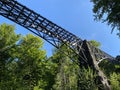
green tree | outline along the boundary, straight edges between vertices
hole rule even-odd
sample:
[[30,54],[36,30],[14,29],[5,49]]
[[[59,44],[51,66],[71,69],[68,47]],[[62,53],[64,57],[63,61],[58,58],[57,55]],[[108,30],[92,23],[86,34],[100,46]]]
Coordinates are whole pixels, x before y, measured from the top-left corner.
[[[56,64],[55,77],[55,84],[53,86],[54,89],[57,90],[77,90],[78,88],[78,78],[80,82],[79,85],[80,83],[80,88],[78,89],[83,90],[81,89],[88,90],[97,90],[97,85],[95,84],[95,80],[96,76],[94,72],[93,74],[93,72],[89,67],[88,69],[82,68],[79,67],[77,63],[76,65],[77,59],[77,57],[74,57],[70,58],[70,56],[74,56],[71,54],[74,54],[68,46],[63,45],[61,48],[57,49],[55,49],[55,51],[53,55],[51,61],[52,59],[52,62]],[[100,43],[94,40],[91,40],[90,43],[94,46],[98,48],[100,45]],[[75,61],[72,61],[73,60]]]
[[36,86],[40,87],[39,86],[45,87],[44,82],[42,77],[46,74],[43,74],[47,71],[45,71],[45,67],[48,66],[44,63],[46,63],[46,58],[45,60],[46,54],[45,50],[42,49],[43,44],[42,40],[38,37],[34,36],[30,34],[27,35],[23,37],[19,35],[18,35],[13,31],[15,30],[14,26],[5,24],[1,24],[3,25],[0,25],[0,90],[33,90]]
[[[53,59],[51,59],[53,63],[54,63],[56,67],[55,68],[55,77],[54,75],[55,80],[54,80],[55,82],[53,86],[53,89],[56,90],[77,90],[77,80],[78,74],[77,76],[78,70],[78,65],[74,65],[76,64],[68,57],[71,55],[69,52],[71,52],[70,48],[68,46],[64,45],[63,46],[61,45],[62,47],[58,49],[55,49],[55,51],[52,57],[51,58]],[[67,56],[68,54],[69,53],[69,56]]]
[[38,37],[34,36],[30,34],[26,35],[25,37],[21,38],[21,39],[18,44],[17,53],[16,51],[17,55],[16,57],[17,59],[17,67],[16,71],[18,74],[19,80],[17,81],[20,81],[19,84],[20,82],[23,88],[24,86],[32,89],[29,90],[33,90],[34,86],[36,86],[40,84],[38,83],[41,78],[42,69],[44,62],[45,58],[45,54],[46,55],[44,50],[41,49],[43,45],[43,44],[42,40]]
[[114,62],[110,62],[107,60],[103,60],[105,61],[102,61],[99,65],[104,72],[107,76],[110,82],[112,90],[119,90],[120,89],[119,85],[120,87],[120,63],[115,61]]
[[1,25],[0,26],[0,89],[3,90],[8,90],[8,88],[11,89],[13,89],[10,87],[14,86],[14,73],[11,73],[14,71],[14,67],[13,67],[14,65],[13,60],[14,62],[14,57],[16,45],[16,43],[19,39],[20,35],[16,35],[14,31],[15,27],[11,25],[5,24],[5,23]]
[[99,88],[100,86],[101,85],[97,86],[96,81],[97,83],[96,78],[97,74],[93,72],[93,71],[89,66],[87,69],[83,67],[84,68],[80,68],[79,73],[79,83],[80,85],[79,90],[98,90],[98,86]]
[[101,46],[100,42],[98,42],[95,40],[91,40],[89,41],[94,47],[99,48]]
[[46,58],[44,64],[43,62],[42,66],[41,70],[42,69],[41,75],[42,73],[41,78],[39,81],[39,85],[34,88],[34,90],[53,90],[53,88],[52,87],[55,82],[54,78],[55,80],[56,70],[56,64],[51,61],[53,59],[49,58]]
[[[99,20],[97,21],[102,20],[100,21],[105,22],[112,27],[112,32],[114,28],[117,28],[120,32],[120,11],[119,12],[120,8],[120,1],[118,0],[91,0],[92,3],[93,1],[94,6],[93,7],[93,11],[95,14],[95,20]],[[120,33],[119,31],[118,35],[120,35]]]
[[120,73],[114,73],[116,72],[110,74],[110,80],[112,88],[112,90],[120,90]]
[[[88,69],[82,68],[79,67],[78,64],[74,63],[77,61],[77,57],[70,58],[70,55],[73,56],[72,54],[74,54],[70,49],[68,46],[63,45],[61,48],[57,49],[55,49],[55,51],[52,57],[52,62],[56,64],[55,77],[55,82],[53,86],[54,89],[57,90],[77,90],[78,88],[78,78],[79,80],[80,88],[78,89],[83,90],[83,89],[86,90],[97,90],[97,86],[95,82],[95,79],[97,75],[89,68]],[[90,41],[90,43],[96,47],[99,47],[100,45],[100,43],[99,43],[94,40]],[[74,61],[71,60],[73,59]],[[68,54],[69,52],[69,56]]]

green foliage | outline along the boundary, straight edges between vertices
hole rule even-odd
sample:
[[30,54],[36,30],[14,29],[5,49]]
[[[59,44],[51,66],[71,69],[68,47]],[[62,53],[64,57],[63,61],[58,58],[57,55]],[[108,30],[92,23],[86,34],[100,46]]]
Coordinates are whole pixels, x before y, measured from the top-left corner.
[[111,63],[107,60],[103,60],[105,61],[102,61],[99,65],[106,75],[108,76],[115,71],[115,65]]
[[[77,62],[77,57],[78,56],[74,57],[73,56],[75,55],[68,46],[60,44],[62,45],[59,49],[55,49],[53,54],[54,55],[49,58],[46,57],[46,51],[42,49],[43,43],[43,41],[37,37],[30,34],[29,34],[25,36],[17,35],[14,31],[14,26],[9,25],[5,24],[1,24],[3,25],[0,25],[0,90],[78,90],[78,86],[80,85],[79,90],[98,90],[99,85],[97,85],[96,80],[97,75],[90,68],[84,69],[86,68],[81,68],[74,62]],[[120,68],[120,65],[116,63],[112,64],[106,60],[102,62],[99,64],[107,75],[111,83],[112,87],[113,90],[119,90],[120,80],[120,76],[119,72]],[[101,45],[100,44],[93,40],[91,41],[90,41],[95,47],[99,47]],[[73,58],[69,58],[70,56],[73,57]],[[119,57],[117,60],[119,61]]]
[[45,58],[45,50],[42,50],[43,43],[42,40],[37,37],[33,36],[34,35],[29,34],[25,36],[20,38],[20,35],[17,35],[14,31],[15,28],[13,26],[5,24],[1,24],[3,25],[0,25],[0,90],[33,90],[34,87],[37,86],[41,85],[42,83],[41,77],[43,76],[42,73],[44,72],[42,68],[44,68]]
[[95,47],[98,48],[101,46],[100,42],[98,42],[94,40],[90,40],[89,42]]
[[109,60],[106,60],[102,61],[99,65],[106,75],[109,77],[110,75],[111,74],[115,72],[118,73],[120,72],[120,64],[118,63],[112,62],[114,63],[107,61]]
[[112,88],[112,90],[120,90],[120,73],[115,73],[115,72],[110,75],[110,80]]
[[[7,88],[11,88],[11,86],[14,86],[14,74],[11,72],[14,72],[14,68],[13,68],[15,65],[15,63],[13,63],[14,58],[13,54],[14,56],[16,45],[16,43],[20,36],[21,35],[16,35],[14,31],[14,26],[8,25],[4,23],[5,24],[0,25],[0,89],[5,90],[7,90]],[[12,67],[9,67],[10,66]]]
[[97,86],[95,80],[96,82],[96,75],[97,77],[96,72],[95,74],[91,68],[85,69],[87,68],[81,68],[79,72],[79,83],[80,85],[79,90],[98,90]]
[[[0,48],[5,49],[9,49],[10,46],[16,43],[16,42],[19,38],[19,35],[16,35],[14,31],[15,27],[11,25],[8,25],[4,23],[5,24],[0,25]],[[7,31],[6,32],[6,30],[7,30]]]
[[[111,26],[113,30],[115,28],[117,28],[120,32],[120,16],[119,18],[120,14],[120,10],[119,12],[120,8],[120,1],[118,0],[92,0],[90,1],[94,3],[93,10],[94,14],[95,12],[95,20],[102,20],[103,22],[107,22],[107,24]],[[120,34],[119,32],[118,36]]]
[[77,76],[78,71],[77,73],[78,69],[78,66],[76,65],[75,64],[68,56],[67,57],[68,53],[70,53],[69,56],[70,55],[73,53],[71,53],[71,51],[66,45],[63,45],[61,48],[57,49],[56,48],[54,54],[51,58],[52,61],[55,65],[56,63],[55,71],[55,75],[54,79],[55,77],[55,82],[53,86],[53,89],[56,90],[77,90],[77,77],[78,75]]
[[24,82],[24,86],[27,86],[33,88],[35,86],[37,86],[39,81],[41,77],[41,74],[39,74],[43,71],[41,69],[44,62],[41,60],[44,60],[45,56],[45,51],[43,50],[41,50],[43,43],[39,38],[34,36],[30,34],[26,35],[25,37],[21,38],[20,42],[19,42],[17,50],[18,50],[17,53],[16,57],[18,60],[17,59],[17,64],[18,64],[16,72],[20,73],[17,75],[22,76],[18,78],[21,79],[23,78],[23,81],[20,83]]
[[112,90],[120,90],[120,86],[119,88],[120,84],[120,64],[117,62],[112,62],[112,63],[107,60],[105,60],[101,62],[100,65],[99,65],[104,72],[107,76],[110,82]]
[[[75,63],[67,56],[66,55],[68,50],[70,52],[69,48],[65,46],[63,46],[59,49],[56,49],[54,53],[54,54],[51,59],[52,61],[52,62],[56,64],[56,68],[55,72],[56,70],[55,75],[56,73],[55,80],[55,84],[53,85],[53,89],[56,90],[96,90],[98,89],[95,81],[96,77],[96,75],[97,74],[93,73],[92,69],[88,68],[89,69],[81,68]],[[72,52],[70,54],[72,57]],[[76,57],[73,59],[76,60]],[[64,52],[64,53],[62,52],[63,50]],[[78,82],[79,80],[79,84]],[[79,86],[81,87],[78,87]]]

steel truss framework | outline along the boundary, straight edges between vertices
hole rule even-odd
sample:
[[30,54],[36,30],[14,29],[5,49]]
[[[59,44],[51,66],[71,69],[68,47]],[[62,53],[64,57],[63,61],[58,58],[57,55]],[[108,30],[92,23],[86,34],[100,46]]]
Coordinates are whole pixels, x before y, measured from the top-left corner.
[[[40,37],[44,39],[51,44],[57,48],[60,48],[61,44],[60,46],[61,43],[68,45],[71,49],[71,50],[75,52],[76,53],[74,54],[79,56],[79,60],[78,60],[80,64],[78,65],[87,65],[91,66],[97,71],[99,76],[103,79],[101,81],[104,85],[108,84],[108,83],[105,78],[105,77],[101,72],[99,69],[98,65],[102,60],[107,59],[111,61],[115,58],[110,55],[99,49],[94,47],[95,46],[90,45],[90,43],[85,40],[83,40],[79,38],[75,35],[71,33],[59,26],[50,21],[39,14],[30,9],[23,5],[19,3],[15,0],[0,0],[0,15],[1,15],[24,27]],[[106,86],[109,88],[109,85]]]
[[[79,38],[75,35],[71,33],[59,26],[50,21],[39,14],[17,2],[16,0],[0,0],[0,15],[1,15],[13,21],[26,28],[37,35],[44,39],[51,44],[57,48],[61,47],[60,46],[59,44],[61,43],[69,45],[69,46],[75,53],[79,55],[79,53],[81,50],[85,50],[80,46],[83,44],[83,40]],[[101,50],[90,45],[92,49],[93,54],[94,54],[97,61],[99,61],[96,63],[98,63],[104,59],[106,59],[113,60],[114,58],[108,54]]]

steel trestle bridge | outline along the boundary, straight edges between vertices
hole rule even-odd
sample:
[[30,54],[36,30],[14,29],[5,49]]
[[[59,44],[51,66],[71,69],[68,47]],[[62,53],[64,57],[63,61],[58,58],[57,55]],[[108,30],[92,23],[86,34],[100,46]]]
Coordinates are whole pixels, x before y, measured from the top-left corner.
[[99,69],[98,65],[102,60],[106,59],[111,61],[115,60],[113,59],[115,58],[105,52],[93,46],[87,41],[80,38],[73,34],[61,27],[37,13],[23,5],[19,3],[15,0],[0,0],[0,15],[1,15],[6,18],[7,18],[12,21],[18,24],[32,32],[38,36],[42,38],[57,48],[59,48],[61,43],[68,45],[74,53],[75,52],[79,57],[79,61],[80,65],[86,65],[90,66],[97,71],[98,71],[99,76],[101,76],[102,77],[104,82],[101,81],[104,86],[109,88],[108,90],[110,90],[109,86],[108,83],[104,77],[104,76]]

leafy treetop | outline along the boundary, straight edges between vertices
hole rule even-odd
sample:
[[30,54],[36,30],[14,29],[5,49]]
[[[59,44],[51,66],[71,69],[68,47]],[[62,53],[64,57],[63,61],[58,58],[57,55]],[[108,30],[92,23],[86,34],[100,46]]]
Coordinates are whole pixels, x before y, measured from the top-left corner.
[[94,6],[93,7],[93,11],[95,14],[95,20],[99,20],[97,21],[102,20],[100,21],[105,22],[112,27],[112,32],[116,27],[119,31],[118,35],[120,35],[120,0],[91,0],[92,3],[93,1]]

